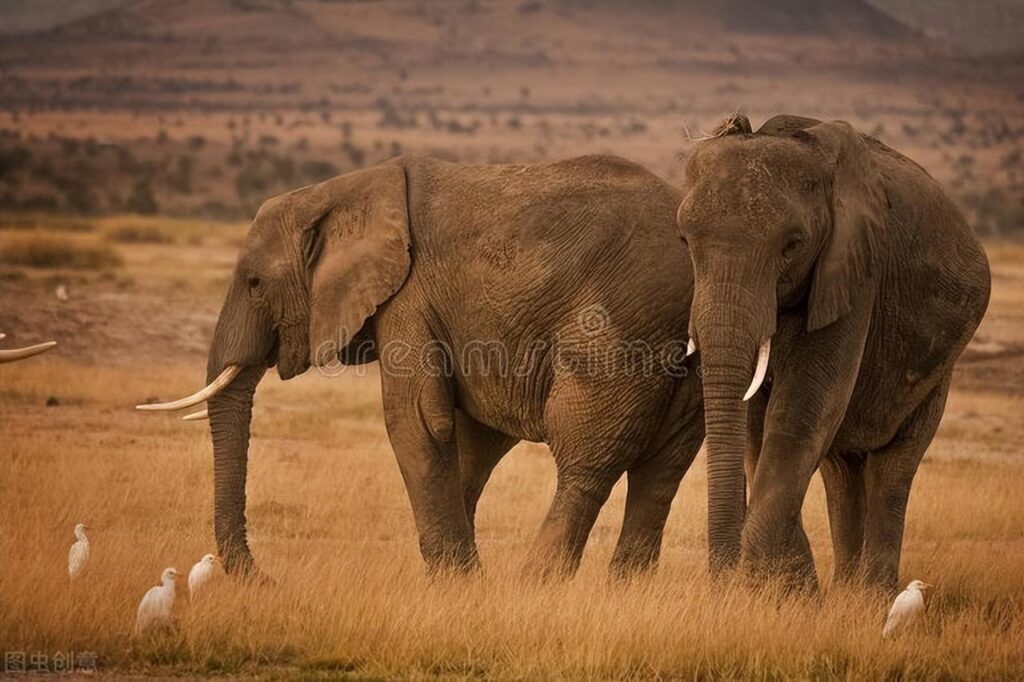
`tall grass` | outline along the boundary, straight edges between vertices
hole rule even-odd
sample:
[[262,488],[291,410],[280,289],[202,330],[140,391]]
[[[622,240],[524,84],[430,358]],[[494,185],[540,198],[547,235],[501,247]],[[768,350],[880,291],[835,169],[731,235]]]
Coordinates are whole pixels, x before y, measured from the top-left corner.
[[25,266],[33,268],[67,268],[81,270],[99,270],[121,265],[123,261],[119,254],[109,245],[90,243],[84,240],[74,239],[67,235],[60,236],[52,233],[32,232],[31,233],[5,234],[0,238],[0,264],[11,266]]
[[[485,571],[475,577],[428,579],[424,574],[405,492],[383,428],[376,376],[346,376],[330,381],[308,376],[286,385],[268,376],[257,397],[248,491],[251,546],[274,585],[257,586],[221,579],[201,602],[189,605],[180,580],[176,635],[136,643],[129,638],[137,602],[168,565],[185,572],[212,546],[211,450],[205,426],[131,411],[130,405],[152,395],[166,398],[190,389],[203,378],[202,367],[159,367],[141,373],[52,362],[5,366],[1,371],[3,416],[0,467],[0,649],[23,651],[95,651],[102,671],[192,674],[270,672],[308,676],[427,676],[520,678],[777,677],[1016,677],[1024,668],[1024,531],[1019,517],[1024,468],[1019,461],[925,460],[911,500],[902,574],[938,584],[923,627],[894,642],[879,638],[887,600],[877,594],[827,584],[831,554],[820,481],[813,483],[803,515],[826,587],[818,596],[787,595],[775,587],[711,582],[706,574],[704,460],[700,457],[684,481],[668,526],[661,568],[648,578],[627,584],[610,582],[606,570],[622,514],[624,485],[619,485],[597,523],[580,573],[569,582],[542,584],[521,581],[518,570],[553,492],[553,466],[543,446],[521,444],[499,467],[481,502],[477,529]],[[92,524],[93,560],[86,577],[69,585],[65,560],[74,522]],[[56,409],[43,406],[49,393],[70,399]]]

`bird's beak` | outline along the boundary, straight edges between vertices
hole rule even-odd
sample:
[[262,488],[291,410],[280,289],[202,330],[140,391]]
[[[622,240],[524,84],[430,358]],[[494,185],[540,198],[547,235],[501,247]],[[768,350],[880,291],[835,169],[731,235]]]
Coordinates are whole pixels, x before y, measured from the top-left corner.
[[925,583],[922,583],[922,587],[925,589],[934,589],[934,585]]

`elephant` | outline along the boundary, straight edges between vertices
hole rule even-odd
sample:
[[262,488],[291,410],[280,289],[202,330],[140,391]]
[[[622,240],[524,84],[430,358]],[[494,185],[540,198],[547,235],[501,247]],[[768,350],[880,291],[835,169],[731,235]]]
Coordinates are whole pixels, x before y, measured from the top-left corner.
[[708,451],[709,561],[713,573],[737,567],[747,576],[777,575],[796,589],[818,587],[813,558],[801,522],[801,508],[810,479],[819,466],[825,485],[836,578],[892,591],[897,585],[906,507],[915,473],[942,417],[953,365],[985,313],[991,288],[987,257],[965,219],[937,182],[915,162],[841,121],[826,122],[797,116],[775,116],[754,133],[746,116],[736,115],[694,147],[686,165],[686,191],[676,219],[692,259],[695,284],[690,334],[700,352]]
[[578,565],[591,527],[617,480],[626,472],[628,485],[623,524],[611,565],[614,575],[631,575],[656,563],[671,502],[704,437],[703,394],[685,356],[692,285],[687,254],[674,225],[680,193],[644,168],[615,157],[592,156],[532,165],[468,165],[407,155],[270,199],[261,206],[246,237],[214,333],[208,360],[208,386],[189,398],[143,409],[181,409],[206,400],[214,449],[215,537],[226,571],[247,576],[256,571],[248,543],[245,517],[247,457],[254,390],[269,366],[285,381],[310,369],[380,361],[384,422],[408,492],[423,558],[430,572],[469,572],[479,566],[473,523],[477,501],[496,463],[518,440],[548,442],[556,464],[558,488],[523,571],[541,577],[571,574]]

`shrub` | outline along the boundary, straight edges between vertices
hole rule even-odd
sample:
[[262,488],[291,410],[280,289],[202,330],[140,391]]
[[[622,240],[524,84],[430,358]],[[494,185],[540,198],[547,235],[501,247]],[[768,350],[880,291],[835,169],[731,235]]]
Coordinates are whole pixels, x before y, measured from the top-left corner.
[[122,265],[122,259],[113,248],[106,245],[84,244],[49,234],[33,234],[4,237],[0,254],[0,264],[39,268],[65,268],[85,270],[96,270]]
[[148,180],[143,179],[138,181],[134,186],[131,193],[124,204],[127,211],[144,215],[155,214],[158,210],[158,206],[150,185]]
[[132,243],[163,244],[170,243],[174,240],[157,227],[152,225],[124,224],[115,227],[106,232],[107,241],[122,243]]

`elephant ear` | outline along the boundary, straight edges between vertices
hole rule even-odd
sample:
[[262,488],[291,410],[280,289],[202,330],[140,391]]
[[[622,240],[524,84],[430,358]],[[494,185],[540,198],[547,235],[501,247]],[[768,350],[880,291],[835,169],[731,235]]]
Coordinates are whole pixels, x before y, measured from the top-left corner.
[[776,115],[764,123],[757,131],[757,135],[770,135],[784,137],[792,136],[796,132],[821,124],[822,122],[816,119],[792,115]]
[[848,123],[838,121],[809,126],[793,132],[793,137],[814,143],[824,155],[832,173],[832,230],[815,267],[809,296],[807,330],[813,331],[826,327],[850,311],[858,298],[866,294],[883,254],[888,204],[882,180],[865,139]]
[[362,328],[368,318],[403,285],[410,268],[410,239],[405,171],[400,165],[379,166],[348,174],[322,183],[317,189],[320,218],[310,224],[304,236],[305,255],[310,274],[310,357],[314,366],[321,366],[336,359]]

